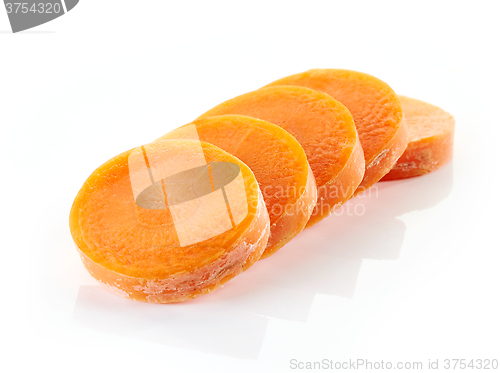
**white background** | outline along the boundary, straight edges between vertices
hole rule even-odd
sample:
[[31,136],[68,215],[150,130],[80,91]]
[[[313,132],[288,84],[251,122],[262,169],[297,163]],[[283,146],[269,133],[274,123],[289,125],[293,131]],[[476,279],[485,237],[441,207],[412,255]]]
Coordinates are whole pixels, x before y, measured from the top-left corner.
[[[499,1],[420,1],[251,1],[84,1],[62,18],[23,33],[11,34],[6,13],[0,8],[1,235],[1,370],[5,372],[150,372],[291,372],[290,359],[301,361],[364,359],[379,362],[434,361],[455,358],[500,359],[500,246],[498,242],[499,128]],[[68,216],[73,198],[88,175],[99,165],[119,152],[148,142],[193,119],[216,104],[290,74],[317,67],[353,69],[369,73],[389,83],[397,93],[425,100],[449,111],[457,118],[454,161],[433,174],[410,180],[379,184],[370,198],[352,200],[365,214],[340,213],[304,232],[272,258],[259,263],[215,293],[178,305],[141,304],[116,297],[96,284],[81,265],[68,229]]]

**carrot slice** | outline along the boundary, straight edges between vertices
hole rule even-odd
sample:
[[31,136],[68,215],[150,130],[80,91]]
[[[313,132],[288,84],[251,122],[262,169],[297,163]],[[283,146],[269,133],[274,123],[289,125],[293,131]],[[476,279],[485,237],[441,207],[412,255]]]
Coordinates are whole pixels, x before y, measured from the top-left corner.
[[174,130],[161,137],[160,140],[198,137],[201,140],[215,145],[235,156],[246,164],[253,172],[263,194],[270,220],[271,227],[269,241],[261,259],[265,258],[273,254],[303,230],[310,217],[317,200],[317,191],[314,177],[307,161],[306,155],[302,147],[294,137],[283,129],[271,123],[251,117],[238,115],[221,115],[197,120],[187,125]]
[[283,78],[272,83],[267,86],[284,85],[291,85],[308,87],[328,94],[346,106],[354,119],[364,153],[366,170],[363,179],[354,195],[359,194],[374,184],[389,172],[398,159],[403,153],[408,143],[406,127],[402,107],[397,96],[391,88],[384,82],[370,75],[355,71],[332,69],[314,69],[305,72]]
[[263,199],[253,174],[244,163],[214,145],[192,140],[171,140],[155,142],[120,154],[99,167],[86,181],[76,197],[70,213],[70,229],[83,262],[89,273],[115,293],[136,300],[157,303],[180,302],[214,290],[249,267],[259,259],[266,246],[269,233],[269,219]]
[[[227,101],[204,113],[200,118],[217,115],[228,114],[236,114],[245,115],[261,119],[276,124],[290,133],[296,138],[303,148],[315,178],[318,191],[318,200],[307,226],[308,227],[318,222],[330,214],[343,203],[349,199],[356,189],[363,177],[364,171],[364,163],[362,149],[360,145],[353,120],[349,112],[342,104],[321,92],[302,87],[281,86],[264,88],[242,95]],[[265,161],[267,154],[262,150],[260,155]],[[255,143],[255,150],[260,150],[259,145]]]
[[418,176],[434,171],[446,163],[452,158],[455,121],[451,115],[438,107],[415,99],[399,96],[408,125],[409,143],[404,153],[398,160],[396,164],[388,174],[383,177],[382,181],[394,180]]

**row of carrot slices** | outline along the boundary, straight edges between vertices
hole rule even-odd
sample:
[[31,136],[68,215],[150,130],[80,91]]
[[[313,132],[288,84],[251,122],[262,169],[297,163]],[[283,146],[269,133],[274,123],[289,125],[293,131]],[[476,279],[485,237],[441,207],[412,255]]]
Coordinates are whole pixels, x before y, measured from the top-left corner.
[[384,82],[370,75],[349,70],[315,69],[278,80],[262,88],[226,101],[203,114],[192,122],[166,134],[152,143],[122,153],[99,167],[86,181],[76,197],[70,213],[70,228],[80,256],[89,273],[116,294],[137,300],[158,303],[180,302],[214,290],[258,261],[275,253],[305,228],[318,223],[351,198],[363,192],[381,180],[392,180],[423,175],[444,165],[452,157],[454,118],[441,109],[421,101],[399,96]]

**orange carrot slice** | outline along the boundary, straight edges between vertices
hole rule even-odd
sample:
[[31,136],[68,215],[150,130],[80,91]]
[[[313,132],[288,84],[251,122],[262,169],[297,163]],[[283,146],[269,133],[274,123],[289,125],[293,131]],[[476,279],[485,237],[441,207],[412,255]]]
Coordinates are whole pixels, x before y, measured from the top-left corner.
[[388,174],[383,177],[382,181],[401,179],[418,176],[434,171],[446,163],[452,158],[455,121],[451,115],[438,107],[415,99],[399,96],[408,125],[409,143],[404,153],[398,160],[396,164]]
[[266,208],[253,173],[244,163],[214,145],[192,140],[171,140],[155,142],[120,154],[99,167],[86,181],[76,197],[70,213],[70,229],[84,265],[93,276],[116,294],[136,300],[157,303],[180,302],[214,290],[249,267],[259,259],[266,246],[269,233],[269,220]]
[[[353,120],[348,110],[341,104],[325,93],[302,87],[281,86],[265,88],[236,97],[221,104],[203,114],[200,118],[217,115],[230,114],[236,114],[245,115],[261,119],[278,125],[293,135],[303,147],[315,178],[318,191],[318,200],[307,226],[315,224],[330,214],[353,194],[363,177],[364,171],[364,163],[362,149],[360,145]],[[267,153],[262,150],[258,156],[265,160]],[[255,144],[255,150],[259,152],[259,145]]]
[[222,115],[200,119],[170,132],[163,136],[159,140],[186,138],[194,137],[217,146],[235,156],[247,165],[253,172],[263,194],[270,220],[271,227],[269,241],[261,259],[265,258],[273,254],[303,230],[310,217],[317,200],[317,192],[314,177],[307,161],[306,155],[302,147],[294,137],[283,129],[271,123],[251,117],[238,115]]
[[267,86],[284,85],[302,86],[321,91],[326,93],[346,106],[354,119],[364,153],[366,170],[362,181],[355,194],[362,192],[374,184],[390,171],[397,160],[403,153],[408,143],[402,107],[396,94],[386,83],[370,75],[355,71],[331,69],[315,69],[283,78],[272,83]]

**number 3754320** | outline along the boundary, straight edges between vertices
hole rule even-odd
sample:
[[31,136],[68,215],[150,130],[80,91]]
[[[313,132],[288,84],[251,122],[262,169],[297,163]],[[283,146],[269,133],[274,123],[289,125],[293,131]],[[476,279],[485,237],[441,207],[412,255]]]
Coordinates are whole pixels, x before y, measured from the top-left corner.
[[32,13],[58,14],[63,11],[60,3],[45,3],[41,2],[39,3],[35,3],[31,4],[27,3],[5,3],[6,8],[8,13],[25,13],[23,14]]

